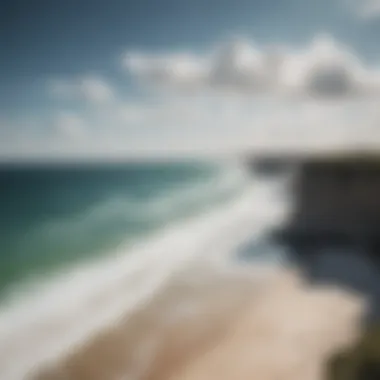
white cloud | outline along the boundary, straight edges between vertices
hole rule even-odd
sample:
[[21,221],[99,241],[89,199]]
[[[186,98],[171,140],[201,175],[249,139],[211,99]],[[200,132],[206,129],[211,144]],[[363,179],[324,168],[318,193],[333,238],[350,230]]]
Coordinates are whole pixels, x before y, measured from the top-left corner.
[[114,98],[114,92],[111,86],[102,78],[94,76],[85,76],[81,78],[62,80],[55,80],[49,83],[49,91],[55,96],[70,99],[81,99],[93,103],[106,103],[112,101]]
[[[376,127],[380,117],[375,104],[380,87],[380,71],[368,68],[345,46],[338,43],[328,36],[318,36],[304,49],[296,50],[283,46],[268,48],[259,48],[245,39],[233,39],[202,56],[190,53],[162,55],[138,54],[130,53],[124,57],[125,67],[144,83],[174,90],[157,92],[147,98],[122,98],[104,79],[93,76],[85,76],[51,83],[50,90],[57,96],[75,101],[82,99],[92,105],[80,104],[82,110],[74,112],[59,112],[54,118],[53,133],[46,136],[38,135],[33,141],[24,139],[14,142],[13,149],[7,137],[0,146],[6,152],[14,151],[24,155],[57,155],[69,157],[120,157],[148,155],[170,155],[238,152],[265,149],[318,149],[359,144],[380,144],[380,130]],[[319,100],[332,98],[345,101],[323,102]],[[45,131],[52,125],[42,125]]]
[[207,61],[199,59],[191,54],[172,54],[165,56],[159,56],[146,54],[132,53],[127,53],[123,60],[123,66],[137,76],[143,81],[151,84],[168,85],[180,87],[191,88],[201,84],[208,74]]
[[380,1],[378,0],[369,0],[365,2],[366,4],[363,9],[362,13],[365,17],[369,18],[378,17],[380,16]]
[[124,64],[131,74],[144,81],[155,84],[170,86],[182,89],[215,90],[227,90],[243,93],[253,93],[292,96],[311,96],[321,98],[337,98],[356,96],[370,96],[380,93],[379,71],[366,67],[350,49],[338,43],[328,36],[319,36],[314,39],[309,47],[301,51],[297,51],[284,47],[272,49],[268,48],[259,49],[247,41],[240,39],[235,39],[223,44],[210,55],[203,57],[189,54],[183,55],[166,55],[156,56],[128,53],[124,60]]
[[33,139],[26,135],[21,138],[0,140],[0,157],[47,157],[80,159],[103,158],[151,157],[164,156],[239,154],[246,151],[251,152],[274,149],[331,149],[362,146],[375,147],[380,145],[379,113],[376,102],[363,102],[360,108],[356,102],[290,102],[274,101],[257,103],[246,97],[224,96],[219,95],[215,97],[204,97],[163,99],[160,103],[149,104],[139,103],[124,104],[127,119],[123,122],[107,117],[98,119],[99,115],[91,113],[84,114],[68,112],[63,112],[57,115],[54,122],[54,133],[46,134],[33,134]]
[[364,21],[368,21],[372,19],[380,17],[380,0],[342,0],[345,6],[353,13],[358,17],[364,20]]
[[140,124],[146,121],[147,117],[150,115],[151,111],[149,108],[140,104],[132,103],[124,103],[119,105],[112,111],[113,115],[112,116],[116,122],[125,125],[133,125]]
[[249,42],[241,39],[233,39],[220,46],[213,55],[211,60],[210,69],[207,80],[211,86],[216,87],[249,89],[254,91],[257,90],[263,90],[268,86],[266,74],[265,60],[262,53],[249,44]]
[[93,77],[86,77],[81,80],[79,84],[79,88],[84,97],[89,100],[93,102],[98,103],[106,102],[113,99],[113,91],[108,83],[103,80],[99,78]]
[[86,123],[84,119],[78,115],[68,112],[58,114],[54,122],[55,129],[58,133],[58,135],[64,138],[75,142],[83,140],[87,136],[87,132]]

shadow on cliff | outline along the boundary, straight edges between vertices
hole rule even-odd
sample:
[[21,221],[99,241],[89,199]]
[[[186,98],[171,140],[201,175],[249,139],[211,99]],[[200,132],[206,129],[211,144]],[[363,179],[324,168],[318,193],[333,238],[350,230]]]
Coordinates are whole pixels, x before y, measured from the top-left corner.
[[380,374],[380,262],[379,258],[380,252],[375,245],[365,245],[324,244],[310,242],[299,244],[289,244],[287,247],[290,253],[290,260],[297,266],[301,268],[307,279],[313,283],[324,284],[333,284],[363,295],[369,302],[370,308],[366,319],[367,325],[363,337],[353,348],[331,358],[327,366],[327,380],[380,380]]
[[302,269],[308,279],[313,282],[320,283],[334,284],[361,294],[367,298],[370,304],[370,311],[368,317],[368,322],[373,322],[380,319],[380,262],[368,248],[361,246],[351,247],[353,246],[328,246],[315,248],[311,247],[290,247],[291,258],[294,263]]

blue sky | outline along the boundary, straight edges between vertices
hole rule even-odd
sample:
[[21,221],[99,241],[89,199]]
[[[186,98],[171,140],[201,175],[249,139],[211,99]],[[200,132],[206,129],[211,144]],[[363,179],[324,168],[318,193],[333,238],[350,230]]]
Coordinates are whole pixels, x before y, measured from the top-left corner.
[[[323,33],[335,41],[348,45],[364,64],[376,66],[380,58],[378,39],[380,32],[380,11],[376,1],[334,0],[192,0],[149,0],[135,1],[109,0],[34,0],[5,0],[0,3],[0,42],[2,46],[0,64],[0,151],[5,158],[40,154],[48,157],[56,155],[71,156],[94,154],[124,155],[140,144],[142,151],[155,149],[168,150],[183,139],[207,151],[207,139],[215,141],[216,136],[224,134],[226,139],[239,134],[236,130],[223,125],[222,121],[211,117],[213,107],[230,111],[231,124],[245,124],[234,113],[241,115],[252,109],[255,116],[272,113],[267,102],[249,97],[226,96],[215,106],[211,97],[202,93],[190,99],[182,94],[142,86],[135,74],[123,66],[123,56],[127,51],[162,56],[180,52],[204,57],[233,35],[239,35],[251,41],[256,46],[283,45],[293,49],[302,49],[310,45],[315,37]],[[241,141],[251,126],[260,123],[249,115],[249,125],[242,127]],[[114,117],[119,111],[126,116],[123,124]],[[287,109],[284,102],[272,104],[278,110]],[[335,105],[333,112],[341,114],[347,107],[341,105],[339,111]],[[188,113],[193,117],[185,121],[180,117]],[[317,105],[313,104],[311,112],[315,114]],[[125,144],[113,145],[114,141]]]

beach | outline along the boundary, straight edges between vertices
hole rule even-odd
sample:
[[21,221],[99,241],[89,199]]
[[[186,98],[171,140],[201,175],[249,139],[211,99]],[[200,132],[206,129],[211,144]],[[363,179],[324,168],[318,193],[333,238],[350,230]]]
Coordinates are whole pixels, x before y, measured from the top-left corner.
[[[0,314],[0,378],[10,380],[64,380],[133,379],[150,380],[247,378],[276,379],[281,374],[293,379],[322,379],[324,364],[330,355],[352,344],[360,333],[362,318],[366,310],[366,302],[362,297],[342,287],[322,285],[308,285],[296,268],[285,249],[265,242],[265,231],[280,223],[287,214],[288,202],[282,181],[264,181],[253,177],[239,167],[229,166],[227,171],[205,172],[191,169],[189,178],[198,179],[194,188],[170,186],[170,181],[177,177],[184,182],[183,167],[143,168],[101,172],[109,181],[102,186],[98,171],[86,172],[87,178],[95,178],[101,189],[111,190],[110,173],[116,184],[118,204],[122,193],[129,208],[115,208],[114,200],[94,204],[96,212],[85,211],[83,218],[74,213],[72,219],[65,213],[65,225],[82,231],[90,227],[89,244],[95,237],[96,225],[104,233],[124,221],[139,223],[139,232],[133,241],[127,239],[106,254],[93,253],[89,250],[84,259],[57,267],[33,277],[34,281],[20,281],[15,276],[16,283],[2,300]],[[157,179],[163,180],[163,170],[167,170],[166,179],[155,191],[160,196],[153,204],[152,179],[158,169]],[[144,229],[138,216],[145,216],[149,225],[153,217],[160,222],[155,229]],[[146,188],[146,197],[139,207],[132,189],[138,183],[137,192],[141,196],[141,188]],[[69,182],[72,195],[84,186],[81,172],[79,188],[70,173]],[[54,250],[51,257],[59,263],[71,259],[62,252],[58,257]],[[53,200],[62,203],[62,181]],[[135,182],[138,171],[147,174],[143,181]],[[183,214],[172,213],[181,205]],[[93,184],[91,179],[86,188],[89,192]],[[88,238],[79,233],[71,237]],[[184,207],[188,203],[191,214]],[[43,223],[42,231],[49,231]],[[75,204],[70,194],[70,205]]]
[[263,379],[323,379],[327,361],[331,356],[350,347],[360,336],[362,315],[366,305],[360,297],[336,288],[314,287],[307,285],[296,272],[280,270],[259,279],[252,276],[225,275],[218,278],[184,282],[184,276],[172,280],[172,284],[128,316],[121,316],[119,322],[109,326],[63,356],[38,370],[30,378],[34,380],[57,379],[142,379],[146,380],[183,379],[193,380],[214,379],[249,379],[253,377]]

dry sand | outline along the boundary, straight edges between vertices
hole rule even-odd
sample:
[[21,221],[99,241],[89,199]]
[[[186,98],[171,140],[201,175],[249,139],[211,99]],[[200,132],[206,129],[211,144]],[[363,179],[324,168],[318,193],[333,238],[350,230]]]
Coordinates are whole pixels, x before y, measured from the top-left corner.
[[331,354],[351,345],[360,334],[362,317],[366,304],[360,297],[342,290],[325,287],[311,287],[305,283],[299,274],[285,270],[262,283],[248,277],[212,278],[194,277],[194,281],[188,281],[183,277],[174,278],[160,293],[133,313],[120,318],[118,323],[95,335],[82,345],[73,349],[59,360],[31,373],[28,379],[39,380],[125,380],[129,379],[150,380],[253,380],[312,380],[323,379],[324,363]]

